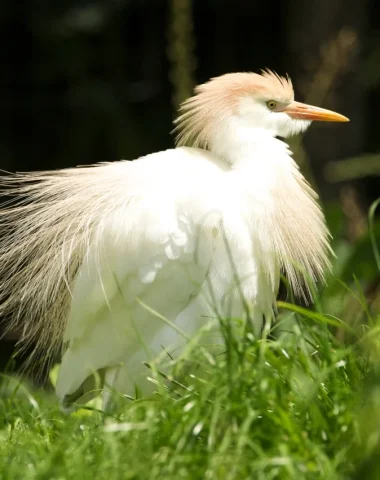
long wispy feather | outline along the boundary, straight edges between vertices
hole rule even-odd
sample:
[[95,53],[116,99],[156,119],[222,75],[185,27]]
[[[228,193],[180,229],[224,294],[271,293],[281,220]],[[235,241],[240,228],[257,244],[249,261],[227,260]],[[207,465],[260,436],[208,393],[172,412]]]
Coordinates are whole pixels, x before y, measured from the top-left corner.
[[5,202],[0,210],[0,315],[9,319],[8,328],[21,330],[20,343],[25,346],[32,344],[34,348],[34,353],[29,361],[35,361],[37,355],[44,353],[43,363],[48,362],[60,351],[71,297],[70,287],[90,243],[94,229],[102,219],[120,205],[119,199],[125,202],[125,195],[117,195],[118,189],[125,189],[125,179],[120,177],[121,170],[127,162],[117,163],[56,171],[9,175],[0,178],[0,185],[3,195],[12,198]]

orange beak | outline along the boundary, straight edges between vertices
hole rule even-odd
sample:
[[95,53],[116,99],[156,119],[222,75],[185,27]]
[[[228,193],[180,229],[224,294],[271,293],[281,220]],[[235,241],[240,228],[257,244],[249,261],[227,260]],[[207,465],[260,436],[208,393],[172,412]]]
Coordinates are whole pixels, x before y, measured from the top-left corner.
[[321,108],[309,105],[294,101],[283,109],[281,111],[289,115],[293,119],[299,119],[316,121],[335,122],[347,122],[350,120],[348,118],[336,112]]

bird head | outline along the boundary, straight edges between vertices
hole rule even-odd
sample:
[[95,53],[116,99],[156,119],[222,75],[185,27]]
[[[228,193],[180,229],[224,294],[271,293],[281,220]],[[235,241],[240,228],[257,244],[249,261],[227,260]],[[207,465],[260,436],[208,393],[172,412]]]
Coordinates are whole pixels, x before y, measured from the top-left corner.
[[196,87],[194,96],[185,101],[180,108],[180,116],[176,119],[177,145],[188,145],[205,148],[209,148],[216,133],[222,131],[226,128],[239,128],[248,131],[254,129],[269,132],[272,136],[288,137],[306,130],[312,121],[348,122],[348,118],[335,112],[295,101],[292,83],[289,77],[282,77],[267,69],[261,75],[253,73],[233,73],[217,77],[202,85]]

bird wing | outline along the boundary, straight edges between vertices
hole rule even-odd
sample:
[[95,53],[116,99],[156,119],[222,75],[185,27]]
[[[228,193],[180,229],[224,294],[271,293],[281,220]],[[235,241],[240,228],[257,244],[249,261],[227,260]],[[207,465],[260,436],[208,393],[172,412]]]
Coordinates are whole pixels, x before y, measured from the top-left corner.
[[[225,168],[209,154],[200,150],[183,148],[151,155],[135,162],[125,163],[124,182],[120,181],[120,165],[109,167],[118,169],[118,177],[115,181],[115,195],[118,201],[118,208],[110,208],[105,204],[105,213],[98,225],[72,288],[72,302],[65,334],[66,350],[64,354],[57,385],[58,396],[62,399],[78,391],[85,380],[95,372],[127,361],[140,368],[142,359],[148,360],[160,353],[163,347],[174,343],[182,336],[166,322],[175,321],[189,306],[200,290],[207,275],[212,247],[212,230],[204,221],[204,213],[212,210],[212,203],[216,201],[215,189],[210,195],[210,184],[216,185]],[[200,326],[190,322],[182,315],[182,327],[189,335]]]

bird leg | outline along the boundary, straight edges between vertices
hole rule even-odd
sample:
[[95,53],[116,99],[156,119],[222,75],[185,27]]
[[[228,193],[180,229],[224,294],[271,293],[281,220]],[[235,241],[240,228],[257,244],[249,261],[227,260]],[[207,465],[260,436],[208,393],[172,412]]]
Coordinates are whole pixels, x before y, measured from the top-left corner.
[[115,386],[122,367],[121,365],[105,369],[105,376],[103,393],[102,400],[102,409],[107,410],[110,405],[110,400],[111,402],[112,395],[115,391]]

